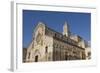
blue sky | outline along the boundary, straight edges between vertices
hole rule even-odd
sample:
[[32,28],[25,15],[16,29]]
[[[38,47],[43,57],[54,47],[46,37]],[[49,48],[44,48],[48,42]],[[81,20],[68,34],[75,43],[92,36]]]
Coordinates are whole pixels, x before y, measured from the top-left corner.
[[90,13],[86,13],[70,12],[63,12],[47,11],[43,11],[27,10],[23,10],[23,47],[26,47],[27,48],[32,40],[32,33],[34,29],[34,28],[40,20],[42,22],[44,23],[49,27],[61,33],[62,33],[63,29],[63,25],[65,22],[65,21],[69,24],[70,28],[70,30],[71,32],[80,36],[84,39],[88,41],[91,41],[91,37],[90,39],[91,35],[91,15]]

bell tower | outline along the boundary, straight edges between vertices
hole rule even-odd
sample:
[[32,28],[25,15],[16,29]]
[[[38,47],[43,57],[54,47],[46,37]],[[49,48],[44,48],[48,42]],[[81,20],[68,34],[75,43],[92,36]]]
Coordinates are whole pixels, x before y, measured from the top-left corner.
[[67,37],[71,36],[70,35],[69,26],[67,22],[65,21],[64,25],[63,26],[63,35],[65,35]]

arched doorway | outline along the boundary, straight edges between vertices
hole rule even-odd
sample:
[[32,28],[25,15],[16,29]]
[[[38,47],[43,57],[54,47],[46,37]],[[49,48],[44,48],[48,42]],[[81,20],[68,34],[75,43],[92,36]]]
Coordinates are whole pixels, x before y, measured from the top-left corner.
[[40,61],[41,54],[40,53],[38,49],[36,49],[33,54],[34,62],[36,62]]
[[65,56],[65,60],[68,60],[68,56],[66,54]]
[[38,62],[38,55],[36,55],[35,58],[35,62]]

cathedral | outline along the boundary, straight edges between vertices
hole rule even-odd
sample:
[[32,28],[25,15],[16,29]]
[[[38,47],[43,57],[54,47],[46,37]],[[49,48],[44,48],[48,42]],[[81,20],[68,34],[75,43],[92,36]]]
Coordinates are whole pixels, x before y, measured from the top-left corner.
[[67,22],[64,23],[62,28],[63,32],[62,33],[58,32],[51,28],[50,28],[45,24],[41,22],[38,22],[37,26],[35,28],[33,33],[33,37],[31,42],[27,49],[27,52],[24,54],[26,54],[24,58],[24,62],[38,62],[53,61],[60,61],[75,60],[83,60],[90,59],[91,57],[91,52],[90,47],[87,42],[88,41],[86,41],[80,36],[75,34],[71,34],[73,33],[71,32],[69,26]]

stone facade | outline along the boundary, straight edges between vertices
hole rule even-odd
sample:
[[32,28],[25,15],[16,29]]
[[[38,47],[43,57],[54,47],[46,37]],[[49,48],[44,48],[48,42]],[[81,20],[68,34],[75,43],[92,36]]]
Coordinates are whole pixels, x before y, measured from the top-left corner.
[[63,31],[64,32],[60,33],[50,28],[43,23],[41,22],[39,22],[34,30],[33,34],[33,38],[32,41],[27,49],[26,60],[26,62],[35,62],[50,61],[57,61],[72,60],[85,60],[86,58],[86,52],[87,44],[85,42],[80,36],[74,35],[71,34],[69,27],[66,21],[63,27]]

